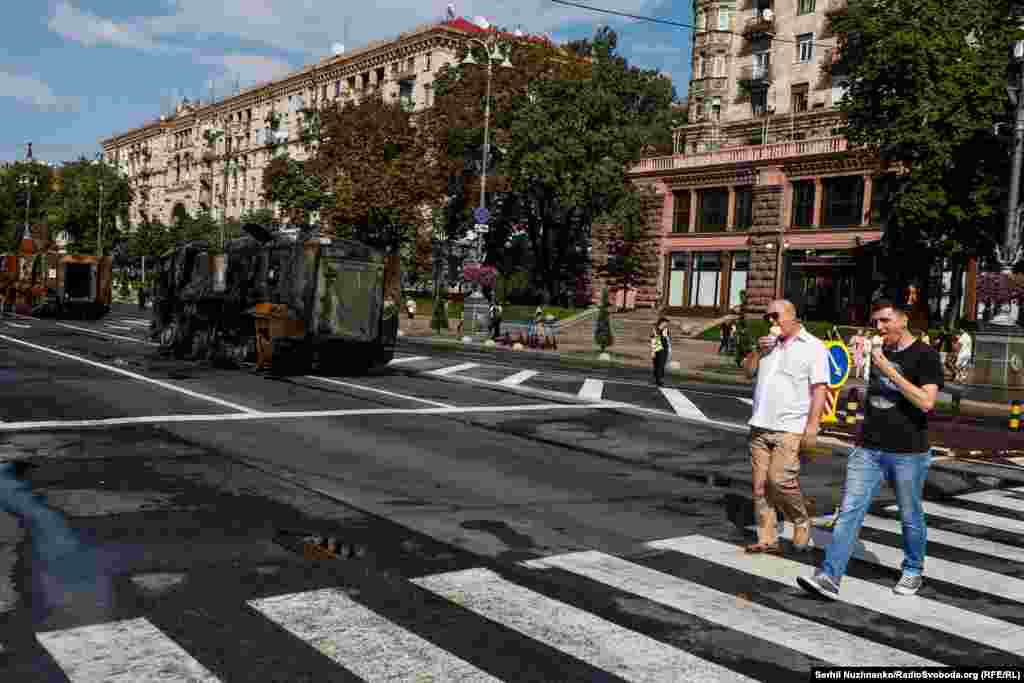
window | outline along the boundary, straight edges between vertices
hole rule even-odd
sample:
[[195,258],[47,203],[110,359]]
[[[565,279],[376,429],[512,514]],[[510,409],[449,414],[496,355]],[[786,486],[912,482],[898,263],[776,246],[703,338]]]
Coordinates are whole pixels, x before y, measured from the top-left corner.
[[735,187],[735,200],[734,229],[739,231],[748,230],[752,227],[753,221],[753,188],[750,186]]
[[768,75],[770,64],[770,51],[761,51],[753,54],[753,66],[751,76],[754,79],[762,79],[767,77]]
[[716,55],[713,59],[713,75],[716,77],[726,77],[726,55]]
[[752,115],[756,117],[765,116],[767,113],[767,89],[763,87],[756,87],[751,93],[751,103]]
[[673,193],[673,224],[672,231],[676,233],[683,233],[689,231],[690,214],[690,190],[686,190]]
[[815,12],[815,0],[799,0],[798,5],[798,14],[809,14]]
[[718,13],[718,30],[723,31],[729,31],[730,26],[731,13],[729,7],[720,7]]
[[721,266],[721,257],[719,252],[700,252],[693,255],[693,268],[691,274],[689,305],[693,307],[718,307],[719,301]]
[[864,180],[862,176],[844,176],[840,177],[826,178],[823,181],[824,198],[823,225],[830,227],[848,227],[861,225],[862,219],[864,187]]
[[706,53],[702,52],[698,54],[698,78],[702,79],[706,78],[707,64],[707,58]]
[[682,307],[684,302],[684,295],[686,272],[688,268],[689,260],[689,253],[685,252],[672,252],[669,257],[670,273],[668,305],[671,307]]
[[806,33],[797,36],[798,52],[798,62],[810,62],[813,58],[813,49],[814,45],[813,38],[813,33]]
[[710,109],[710,116],[713,121],[719,121],[721,112],[721,98],[716,96],[716,97],[711,98]]
[[698,195],[699,208],[697,231],[702,232],[720,232],[725,230],[727,218],[729,194],[726,189],[712,189],[710,190],[701,190]]
[[425,55],[425,64],[424,71],[430,71],[431,69],[432,57],[432,53],[428,51]]
[[750,268],[750,252],[733,252],[732,257],[732,271],[730,280],[729,297],[729,307],[736,307],[741,304],[740,293],[747,289],[748,275]]
[[897,176],[891,175],[876,176],[872,179],[871,208],[870,222],[874,225],[882,225],[886,222],[888,210],[889,210],[896,186]]
[[706,30],[706,16],[704,10],[700,10],[696,13],[695,24],[695,29],[698,31],[702,31]]
[[797,84],[791,86],[791,111],[795,113],[804,112],[808,110],[808,100],[809,88],[807,83]]
[[322,100],[326,100],[328,96],[328,87],[325,83],[322,87],[321,92],[321,98]]
[[813,223],[815,200],[815,183],[811,180],[793,182],[792,187],[793,191],[792,204],[792,227],[811,227]]
[[832,83],[831,94],[833,106],[838,106],[847,93],[849,88],[849,82],[847,78],[834,78]]
[[334,92],[335,97],[339,97],[341,93],[341,81],[340,79],[335,81],[335,94]]

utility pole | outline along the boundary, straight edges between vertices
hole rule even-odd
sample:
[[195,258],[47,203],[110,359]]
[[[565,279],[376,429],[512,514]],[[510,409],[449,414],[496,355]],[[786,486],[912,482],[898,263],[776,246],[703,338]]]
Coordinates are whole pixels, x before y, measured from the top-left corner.
[[102,200],[103,194],[103,181],[101,177],[99,181],[99,192],[98,215],[97,257],[102,257],[102,212],[103,204]]
[[[1015,115],[1013,139],[1013,151],[1008,203],[1003,244],[1000,250],[999,259],[1003,273],[1010,274],[1015,264],[1019,259],[1020,241],[1020,216],[1019,195],[1022,167],[1024,160],[1024,69],[1018,57],[1017,64],[1015,103]],[[1015,46],[1015,53],[1022,49]]]

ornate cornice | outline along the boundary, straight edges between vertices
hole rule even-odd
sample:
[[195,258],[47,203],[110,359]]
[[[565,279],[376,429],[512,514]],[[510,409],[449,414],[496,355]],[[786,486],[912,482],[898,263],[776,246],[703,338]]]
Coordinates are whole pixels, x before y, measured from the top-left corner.
[[719,167],[711,169],[694,169],[666,178],[664,182],[670,190],[689,188],[708,187],[734,185],[756,184],[757,170],[747,165],[743,167]]
[[853,151],[839,154],[794,159],[782,164],[783,171],[790,178],[805,176],[821,176],[854,171],[865,171],[878,168],[880,160],[874,155],[864,151]]

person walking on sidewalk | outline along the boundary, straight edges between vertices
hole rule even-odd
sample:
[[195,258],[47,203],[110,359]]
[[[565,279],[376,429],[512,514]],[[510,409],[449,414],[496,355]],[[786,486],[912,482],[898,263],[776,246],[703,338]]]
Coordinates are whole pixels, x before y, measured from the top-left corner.
[[664,377],[666,364],[670,353],[671,343],[668,330],[669,321],[665,318],[660,318],[655,325],[650,338],[654,378],[657,386],[662,388]]
[[772,325],[769,335],[759,339],[757,348],[744,359],[743,366],[750,379],[756,378],[749,444],[753,479],[753,491],[758,541],[745,549],[750,553],[781,553],[778,542],[777,507],[794,526],[793,546],[802,551],[810,548],[810,520],[799,482],[801,447],[809,449],[815,447],[829,379],[827,352],[823,342],[803,328],[793,304],[786,300],[774,300],[769,305],[764,319]]
[[901,518],[904,555],[901,577],[892,590],[899,595],[914,595],[922,585],[927,533],[922,503],[922,492],[932,458],[928,440],[927,414],[934,408],[937,394],[944,382],[940,358],[935,350],[915,338],[908,330],[910,308],[883,299],[875,304],[872,319],[882,335],[884,346],[876,345],[871,352],[873,368],[867,396],[863,426],[858,445],[848,457],[845,492],[823,565],[810,577],[799,577],[798,582],[806,591],[832,599],[838,599],[840,586],[870,504],[880,488],[883,477],[888,479],[894,487]]

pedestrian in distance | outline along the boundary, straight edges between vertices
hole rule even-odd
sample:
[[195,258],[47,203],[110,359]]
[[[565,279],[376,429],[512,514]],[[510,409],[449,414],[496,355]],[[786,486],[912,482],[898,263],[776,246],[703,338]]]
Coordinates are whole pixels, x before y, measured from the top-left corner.
[[664,386],[664,381],[665,367],[667,363],[670,352],[670,346],[671,342],[668,330],[669,320],[663,317],[658,320],[653,329],[650,337],[651,351],[655,384],[660,387]]
[[856,333],[850,340],[850,346],[854,363],[854,376],[859,379],[868,379],[865,370],[865,366],[868,348],[868,340],[864,329],[858,329]]
[[496,339],[500,336],[500,332],[502,320],[502,315],[503,311],[502,306],[495,301],[489,308],[489,318],[491,326],[492,335],[492,339]]
[[719,354],[728,353],[733,329],[732,324],[727,320],[720,325],[720,345],[718,351]]
[[848,457],[845,492],[823,565],[810,577],[798,577],[798,583],[807,591],[833,600],[839,597],[840,585],[869,507],[880,488],[883,479],[888,479],[894,487],[901,519],[904,555],[901,577],[892,590],[898,595],[914,595],[922,585],[927,533],[922,503],[923,487],[932,458],[928,440],[928,413],[934,409],[937,394],[944,382],[939,354],[908,331],[910,308],[885,299],[874,303],[872,321],[880,331],[882,344],[876,344],[871,352],[873,367],[865,403],[865,415],[857,446]]
[[794,526],[793,547],[800,552],[811,548],[811,523],[799,481],[801,449],[813,449],[816,445],[829,377],[827,353],[824,343],[806,330],[798,318],[795,306],[787,300],[775,300],[769,304],[764,319],[772,325],[768,335],[760,338],[755,349],[746,356],[742,364],[748,377],[756,379],[749,440],[753,481],[754,508],[757,527],[757,542],[745,548],[748,553],[782,554],[778,539],[777,521],[778,509]]

